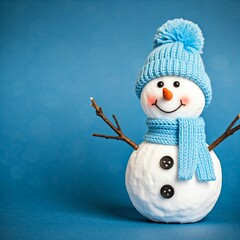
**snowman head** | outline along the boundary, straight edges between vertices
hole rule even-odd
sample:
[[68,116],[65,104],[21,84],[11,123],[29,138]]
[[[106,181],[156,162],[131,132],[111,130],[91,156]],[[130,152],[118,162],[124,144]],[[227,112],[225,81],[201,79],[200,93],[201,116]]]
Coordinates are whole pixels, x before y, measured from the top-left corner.
[[197,117],[201,114],[203,109],[205,105],[205,98],[203,93],[199,86],[192,81],[188,79],[182,77],[176,76],[164,76],[155,79],[147,83],[143,89],[141,95],[141,104],[142,108],[146,115],[150,118],[155,118],[172,119],[190,117]]
[[210,80],[205,70],[201,55],[204,43],[204,39],[201,31],[197,25],[189,21],[181,19],[175,19],[167,22],[157,30],[154,40],[154,49],[148,57],[138,76],[135,89],[138,96],[141,100],[142,107],[147,116],[153,118],[163,118],[168,119],[190,117],[198,117],[202,111],[211,101],[212,94]]

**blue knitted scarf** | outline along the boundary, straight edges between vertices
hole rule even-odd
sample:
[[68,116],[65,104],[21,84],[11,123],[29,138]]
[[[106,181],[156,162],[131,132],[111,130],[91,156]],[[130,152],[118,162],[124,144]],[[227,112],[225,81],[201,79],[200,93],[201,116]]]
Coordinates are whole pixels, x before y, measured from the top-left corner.
[[179,145],[178,156],[178,178],[182,180],[191,180],[196,171],[198,180],[203,181],[212,181],[216,179],[214,172],[214,169],[211,157],[206,143],[205,128],[205,124],[203,118],[181,118],[174,120],[168,120],[160,119],[148,118],[146,122],[149,131],[145,134],[144,139],[147,142],[162,144],[167,145]]

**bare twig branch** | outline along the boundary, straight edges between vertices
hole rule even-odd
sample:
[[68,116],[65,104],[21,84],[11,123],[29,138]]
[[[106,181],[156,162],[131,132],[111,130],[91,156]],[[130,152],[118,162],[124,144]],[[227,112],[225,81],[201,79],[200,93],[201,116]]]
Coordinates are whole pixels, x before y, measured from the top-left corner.
[[224,133],[219,137],[212,143],[208,146],[209,151],[213,150],[216,146],[217,146],[224,140],[228,137],[233,134],[240,129],[240,124],[233,128],[234,124],[240,119],[240,113],[239,113],[230,124]]
[[235,132],[239,130],[240,129],[240,125],[235,126],[237,127],[232,128],[232,132]]
[[138,145],[135,143],[130,139],[124,135],[122,131],[119,123],[115,115],[112,116],[116,124],[116,127],[104,114],[102,108],[98,106],[93,98],[90,98],[91,102],[91,106],[96,109],[96,115],[102,118],[112,129],[118,136],[111,136],[100,134],[93,134],[93,136],[98,137],[100,137],[108,139],[113,139],[120,140],[124,141],[134,148],[136,150],[138,149]]
[[120,140],[122,139],[118,136],[111,136],[100,134],[92,134],[92,136],[104,138],[109,139],[113,139]]
[[112,115],[113,119],[114,119],[116,124],[119,131],[121,131],[121,128],[117,119],[115,115]]
[[240,117],[240,112],[234,119],[229,126],[228,125],[227,131],[230,131],[234,125],[238,120]]

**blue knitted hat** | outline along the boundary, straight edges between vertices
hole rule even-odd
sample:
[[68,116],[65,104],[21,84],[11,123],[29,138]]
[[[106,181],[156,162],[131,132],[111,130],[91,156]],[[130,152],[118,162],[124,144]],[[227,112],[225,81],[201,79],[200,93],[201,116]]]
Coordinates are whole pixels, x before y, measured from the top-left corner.
[[205,95],[205,107],[211,102],[212,94],[210,79],[206,73],[202,59],[200,55],[202,51],[204,43],[204,39],[201,31],[198,26],[190,21],[181,19],[175,19],[166,22],[162,27],[158,28],[154,38],[154,49],[148,57],[138,76],[135,88],[136,93],[139,99],[143,88],[149,81],[161,76],[180,76],[191,80],[198,85]]

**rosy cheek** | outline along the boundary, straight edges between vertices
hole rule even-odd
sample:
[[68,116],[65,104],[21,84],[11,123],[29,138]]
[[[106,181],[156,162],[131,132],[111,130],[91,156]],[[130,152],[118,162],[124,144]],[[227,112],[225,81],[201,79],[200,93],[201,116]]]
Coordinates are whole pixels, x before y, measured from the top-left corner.
[[154,96],[147,96],[147,101],[148,105],[152,105],[154,102],[155,104],[155,102],[157,98]]
[[188,97],[184,96],[181,98],[183,104],[188,105],[190,103],[190,99]]

